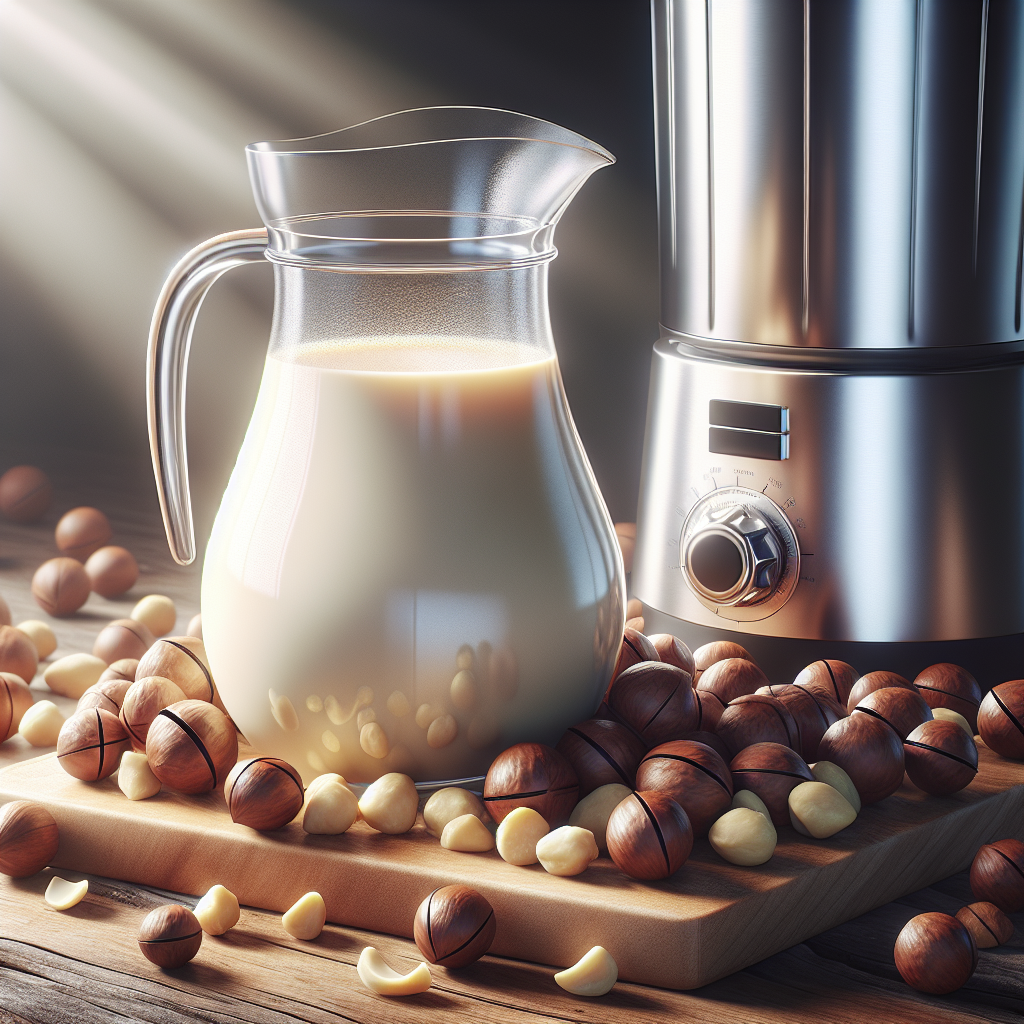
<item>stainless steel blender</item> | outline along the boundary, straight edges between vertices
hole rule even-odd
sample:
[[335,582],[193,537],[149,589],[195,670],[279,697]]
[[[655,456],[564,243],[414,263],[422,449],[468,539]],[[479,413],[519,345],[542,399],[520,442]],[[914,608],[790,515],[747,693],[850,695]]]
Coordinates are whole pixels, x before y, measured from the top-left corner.
[[841,657],[865,671],[883,667],[914,674],[936,660],[958,661],[988,684],[1024,674],[1024,56],[1024,2],[1005,0],[653,0],[663,333],[654,350],[632,583],[652,630],[673,630],[693,646],[716,638],[737,640],[780,682],[816,657]]

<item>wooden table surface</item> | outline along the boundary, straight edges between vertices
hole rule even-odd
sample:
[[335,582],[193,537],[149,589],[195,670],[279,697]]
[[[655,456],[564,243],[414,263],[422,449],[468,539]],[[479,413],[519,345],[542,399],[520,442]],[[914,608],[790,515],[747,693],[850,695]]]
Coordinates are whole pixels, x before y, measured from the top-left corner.
[[[195,899],[92,876],[86,900],[68,912],[53,911],[42,899],[51,871],[25,880],[0,879],[0,1023],[124,1021],[378,1022],[463,1021],[523,1022],[534,1021],[640,1022],[655,1019],[732,1024],[826,1024],[908,1022],[1020,1021],[1024,1015],[1024,914],[1013,915],[1016,931],[1008,946],[981,952],[977,972],[963,989],[947,997],[927,997],[904,986],[892,962],[894,937],[910,917],[931,909],[952,913],[972,899],[966,872],[880,908],[703,989],[683,994],[621,983],[604,999],[588,1000],[562,993],[545,967],[490,956],[457,973],[433,968],[434,986],[428,993],[397,1002],[373,995],[359,982],[354,966],[363,947],[372,944],[399,970],[409,970],[421,957],[411,941],[329,925],[315,942],[294,941],[282,929],[278,915],[244,907],[239,925],[220,938],[206,936],[196,960],[179,971],[162,972],[143,958],[136,943],[139,924],[149,910],[168,901],[194,905]],[[198,606],[198,570],[176,567],[167,553],[146,465],[65,452],[0,451],[0,471],[19,461],[36,461],[50,472],[58,492],[52,511],[39,526],[0,523],[0,593],[10,604],[15,624],[29,617],[51,621],[60,643],[57,655],[90,649],[94,636],[107,620],[126,615],[139,596],[164,592],[177,601],[181,631]],[[33,602],[28,588],[35,566],[55,554],[51,531],[60,512],[78,504],[96,504],[110,515],[117,541],[134,551],[143,573],[126,599],[108,602],[95,596],[71,619],[51,620]],[[17,736],[0,747],[0,765],[40,753]],[[32,686],[38,699],[50,695],[39,676]]]

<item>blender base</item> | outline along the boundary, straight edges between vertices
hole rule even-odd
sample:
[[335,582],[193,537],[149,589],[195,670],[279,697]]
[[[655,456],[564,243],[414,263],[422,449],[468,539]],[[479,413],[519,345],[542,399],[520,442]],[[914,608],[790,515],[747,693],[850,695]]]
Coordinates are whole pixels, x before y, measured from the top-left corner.
[[984,692],[1002,682],[1024,676],[1024,634],[962,640],[893,643],[810,640],[765,636],[698,625],[666,614],[644,604],[645,633],[666,632],[678,636],[693,650],[714,640],[727,640],[741,645],[748,651],[773,683],[790,682],[804,666],[818,659],[837,659],[851,664],[861,673],[882,669],[896,672],[912,680],[927,666],[940,662],[951,662],[962,666],[973,674]]

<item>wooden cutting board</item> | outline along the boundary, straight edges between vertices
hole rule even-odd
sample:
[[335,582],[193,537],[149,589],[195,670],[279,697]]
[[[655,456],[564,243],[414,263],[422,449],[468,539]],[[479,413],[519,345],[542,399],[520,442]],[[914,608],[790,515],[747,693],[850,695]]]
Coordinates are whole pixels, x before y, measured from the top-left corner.
[[966,868],[980,844],[1009,836],[1024,838],[1024,775],[1020,764],[1003,760],[981,746],[979,775],[968,789],[950,798],[927,797],[906,783],[893,797],[864,810],[853,825],[828,841],[814,841],[784,827],[774,859],[759,868],[732,867],[716,856],[706,841],[698,841],[690,859],[669,882],[635,883],[602,857],[578,878],[554,878],[537,866],[517,869],[496,856],[446,852],[419,822],[411,833],[395,837],[376,833],[360,822],[342,837],[308,836],[296,822],[275,833],[261,834],[231,822],[220,793],[194,799],[167,792],[143,802],[127,802],[112,779],[85,785],[62,772],[53,753],[0,770],[0,803],[19,798],[36,800],[50,809],[60,828],[60,846],[53,866],[199,896],[217,882],[230,888],[245,905],[283,912],[304,892],[318,890],[326,901],[329,920],[338,924],[409,937],[418,903],[438,885],[462,882],[481,890],[494,907],[498,925],[492,953],[557,966],[571,965],[594,944],[605,945],[616,959],[622,980],[676,989],[693,989],[729,974],[880,905]]

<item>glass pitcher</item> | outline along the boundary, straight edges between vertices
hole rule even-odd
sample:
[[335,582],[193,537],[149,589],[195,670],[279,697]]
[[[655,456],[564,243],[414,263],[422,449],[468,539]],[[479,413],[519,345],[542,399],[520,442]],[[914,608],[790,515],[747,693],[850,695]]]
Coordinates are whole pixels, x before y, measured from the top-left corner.
[[154,315],[148,364],[150,438],[162,512],[172,554],[183,565],[195,558],[184,436],[185,368],[192,326],[206,290],[225,269],[265,257],[275,265],[276,299],[269,350],[255,410],[208,541],[202,580],[203,631],[210,664],[226,708],[256,750],[288,760],[308,779],[330,770],[358,783],[398,770],[426,786],[481,777],[498,751],[524,739],[554,744],[567,726],[592,714],[611,675],[624,628],[624,573],[612,524],[570,416],[550,330],[546,286],[556,222],[588,175],[615,159],[603,148],[554,124],[499,109],[447,107],[405,111],[315,138],[253,144],[246,150],[256,203],[266,227],[213,238],[185,256],[165,284]]

